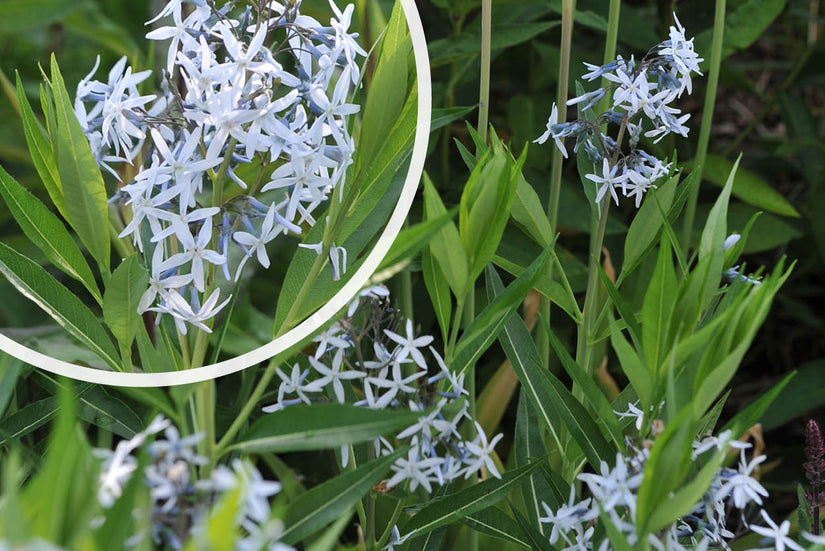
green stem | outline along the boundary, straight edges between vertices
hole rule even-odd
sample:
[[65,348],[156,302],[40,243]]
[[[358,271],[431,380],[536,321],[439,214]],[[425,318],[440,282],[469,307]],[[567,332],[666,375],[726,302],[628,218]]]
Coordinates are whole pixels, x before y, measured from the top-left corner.
[[234,289],[232,297],[228,305],[226,314],[219,330],[217,340],[214,344],[210,360],[210,364],[214,364],[218,361],[224,339],[228,329],[234,310],[237,300],[240,288],[241,278],[238,276]]
[[[592,357],[592,349],[590,341],[595,324],[597,311],[596,311],[600,277],[599,279],[598,273],[610,203],[610,195],[606,194],[602,199],[603,203],[599,212],[598,222],[594,232],[591,224],[590,255],[587,284],[583,314],[577,337],[577,346],[576,361],[590,376],[593,372]],[[614,167],[617,162],[627,125],[628,119],[626,115],[621,123],[616,140],[617,146],[611,162]],[[582,391],[574,386],[574,395]]]
[[216,457],[220,457],[225,453],[227,448],[238,433],[250,415],[260,399],[274,375],[277,364],[273,358],[268,365],[256,387],[237,416],[218,443],[216,449]]
[[[609,7],[608,25],[603,62],[603,66],[615,60],[616,56],[617,39],[620,17],[621,0],[610,0]],[[607,111],[612,102],[612,91],[601,99],[595,112],[602,113]],[[602,77],[602,87],[609,89],[611,83],[606,78]]]
[[191,357],[189,343],[188,339],[188,335],[185,335],[178,330],[178,339],[180,344],[181,350],[183,369],[189,369],[191,365]]
[[482,0],[481,61],[480,89],[479,94],[479,105],[478,132],[482,142],[487,143],[488,134],[490,93],[491,51],[492,0]]
[[371,490],[370,490],[366,497],[366,521],[367,521],[365,537],[366,551],[374,551],[376,548],[376,540],[375,535],[376,531],[375,526],[375,499]]
[[402,511],[405,503],[404,499],[399,498],[383,533],[376,544],[379,549],[384,549],[384,548],[392,535],[392,528],[396,525]]
[[232,153],[237,145],[237,141],[235,138],[231,138],[228,144],[226,152],[226,156],[219,168],[219,171],[213,179],[213,183],[212,206],[221,206],[223,199],[223,194],[224,184],[232,157]]
[[[562,7],[562,21],[558,85],[556,97],[556,103],[559,109],[558,122],[562,123],[566,121],[566,104],[568,97],[570,60],[571,54],[572,34],[575,12],[575,0],[563,0]],[[551,177],[549,198],[547,208],[547,215],[551,230],[551,235],[555,235],[557,231],[559,203],[562,179],[563,157],[558,148],[553,147]],[[540,360],[543,365],[549,365],[550,352],[549,335],[539,330],[536,334],[536,343]],[[539,312],[549,323],[551,312],[551,304],[549,299],[542,297],[540,303]],[[553,275],[553,265],[549,262],[546,272],[547,276],[552,279]]]
[[708,79],[699,138],[697,148],[694,170],[698,172],[697,183],[692,190],[687,203],[685,214],[684,225],[682,229],[681,244],[683,250],[687,251],[689,247],[695,218],[702,173],[706,158],[708,149],[721,63],[724,33],[726,0],[717,0],[716,4],[710,61],[708,69]]
[[577,337],[577,343],[576,362],[585,370],[588,375],[592,374],[591,358],[592,350],[589,342],[594,323],[595,308],[597,301],[599,279],[598,275],[599,265],[610,203],[610,197],[608,195],[602,198],[603,202],[601,206],[597,230],[591,234],[590,251],[590,257],[587,284],[582,320]]
[[460,298],[462,299],[457,300],[457,304],[450,335],[449,340],[446,344],[445,356],[449,359],[457,340],[457,336],[463,319],[463,311],[465,304],[465,297]]
[[350,208],[355,201],[358,195],[357,189],[353,188],[348,191],[342,201],[338,192],[334,191],[329,211],[328,222],[324,229],[321,253],[317,256],[310,269],[299,292],[286,315],[284,321],[275,334],[276,337],[283,335],[294,325],[304,301],[308,298],[329,254],[330,249],[341,229],[343,223]]
[[199,423],[199,430],[205,434],[199,445],[202,454],[207,460],[207,464],[203,466],[201,473],[203,477],[209,477],[217,462],[216,447],[215,443],[216,439],[215,416],[215,380],[211,379],[200,383],[196,391],[197,411]]
[[[575,10],[575,0],[562,0],[562,20],[560,58],[556,102],[559,111],[558,122],[562,123],[566,121],[566,103],[568,99],[569,79],[569,72],[571,52],[572,34]],[[563,156],[560,150],[554,147],[549,200],[547,210],[547,215],[554,235],[557,227],[559,200],[561,181]]]
[[276,335],[279,336],[283,334],[291,328],[295,318],[298,314],[299,308],[307,298],[312,290],[313,283],[319,275],[326,259],[326,255],[322,249],[322,254],[318,255],[312,265],[301,288]]

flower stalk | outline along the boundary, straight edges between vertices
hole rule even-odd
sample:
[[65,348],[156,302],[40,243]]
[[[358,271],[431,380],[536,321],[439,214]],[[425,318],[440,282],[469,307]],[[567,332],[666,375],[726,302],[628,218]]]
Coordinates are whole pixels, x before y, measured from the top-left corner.
[[702,174],[708,150],[720,70],[724,35],[726,0],[717,0],[716,3],[710,61],[708,71],[708,78],[701,125],[694,168],[698,173],[697,183],[692,190],[686,205],[684,223],[682,230],[681,243],[682,249],[687,251],[690,245],[698,200],[698,196]]
[[823,490],[825,467],[825,442],[819,426],[815,420],[811,419],[807,423],[805,431],[805,449],[806,461],[803,465],[804,471],[811,487],[805,491],[812,518],[812,534],[820,536],[820,509],[825,503],[825,494]]

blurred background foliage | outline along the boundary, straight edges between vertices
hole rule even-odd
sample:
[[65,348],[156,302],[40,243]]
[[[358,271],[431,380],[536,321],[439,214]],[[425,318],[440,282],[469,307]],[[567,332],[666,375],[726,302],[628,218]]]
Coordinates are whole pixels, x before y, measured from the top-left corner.
[[[817,0],[728,0],[723,66],[695,228],[699,228],[739,152],[743,153],[727,227],[741,231],[753,212],[764,212],[753,227],[744,257],[750,270],[774,266],[783,254],[799,262],[732,385],[722,417],[730,417],[789,371],[799,372],[762,419],[769,461],[765,481],[775,498],[788,497],[772,506],[792,508],[801,471],[804,421],[809,417],[825,420],[825,73],[822,8]],[[1,0],[0,5],[0,163],[25,186],[42,197],[43,191],[28,156],[21,124],[12,100],[14,71],[18,72],[32,100],[51,51],[56,53],[69,89],[90,70],[98,53],[105,69],[125,54],[139,68],[154,66],[142,23],[160,8],[157,2],[106,0]],[[555,94],[558,70],[561,0],[495,0],[493,6],[491,124],[516,153],[542,133]],[[478,91],[480,24],[478,0],[421,0],[417,2],[427,36],[432,68],[434,106],[463,117],[432,134],[427,171],[448,206],[457,204],[468,172],[455,142],[473,149],[466,123],[475,126]],[[714,1],[636,0],[622,3],[618,54],[642,57],[649,46],[665,38],[675,10],[702,56],[709,57]],[[4,415],[0,445],[24,435],[30,460],[45,443],[38,429],[55,414],[54,381],[49,375],[33,373],[6,357],[0,359],[0,414]],[[589,210],[573,162],[565,166],[560,217],[560,244],[567,274],[576,291],[583,291]],[[129,405],[132,393],[80,384],[82,419],[106,433],[124,436],[139,427],[142,416]],[[570,87],[572,96],[584,61],[601,64],[608,9],[608,0],[579,0],[576,7]],[[28,339],[49,334],[48,319],[7,283],[0,280],[0,327],[29,328]],[[665,139],[650,151],[676,157],[686,167],[694,157],[706,82],[696,78],[693,95],[683,97],[680,107],[691,114],[689,140]],[[549,187],[551,147],[530,146],[524,175],[545,202]],[[230,332],[240,350],[269,338],[255,329],[262,313],[248,304],[240,307]],[[412,283],[416,321],[425,333],[439,333],[417,263],[406,268]],[[620,266],[622,237],[635,210],[629,203],[611,210],[606,247],[614,264]],[[393,2],[385,0],[356,0],[356,23],[367,35],[383,25]],[[36,260],[44,259],[26,242],[4,208],[0,210],[0,238]],[[540,251],[514,226],[507,229],[502,245],[510,255],[528,260]],[[508,435],[498,452],[505,458],[515,416],[515,401],[490,413],[490,422]],[[653,254],[623,288],[637,288],[635,307],[640,304],[655,261]],[[483,389],[504,359],[501,351],[486,354],[478,367],[479,389]],[[229,419],[235,406],[232,391],[217,412]],[[565,337],[564,316],[553,317],[554,329]],[[62,337],[48,340],[53,348],[74,346]],[[421,220],[421,200],[412,207],[411,222]],[[483,292],[479,288],[478,311],[484,304]],[[256,280],[257,289],[266,289],[268,282]],[[6,423],[16,413],[16,425]]]

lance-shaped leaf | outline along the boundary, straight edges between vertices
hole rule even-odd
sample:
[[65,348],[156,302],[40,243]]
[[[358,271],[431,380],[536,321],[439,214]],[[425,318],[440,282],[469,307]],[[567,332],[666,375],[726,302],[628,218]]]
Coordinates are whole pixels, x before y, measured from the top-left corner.
[[403,540],[414,538],[451,523],[464,517],[487,508],[497,502],[508,494],[518,482],[541,465],[542,461],[535,461],[523,467],[504,473],[500,479],[493,478],[471,486],[433,502],[423,508],[403,526],[404,531]]
[[18,183],[0,166],[0,194],[23,232],[45,255],[52,264],[71,277],[83,283],[98,303],[102,303],[101,295],[88,264],[66,228],[41,202]]
[[149,276],[145,268],[141,265],[138,254],[133,254],[119,265],[107,283],[104,297],[103,308],[104,320],[117,340],[125,347],[131,346],[143,322],[142,316],[138,312],[139,303],[142,295],[146,290],[149,282]]
[[598,416],[598,420],[604,427],[620,450],[624,449],[624,438],[616,416],[606,396],[589,374],[580,366],[576,362],[568,352],[563,344],[551,329],[544,318],[541,318],[542,327],[548,335],[551,347],[567,373],[575,383],[579,386],[590,405]]
[[521,528],[518,523],[501,510],[495,507],[489,507],[465,517],[460,521],[477,531],[487,535],[519,546],[523,548],[531,549],[531,545],[530,541],[522,532]]
[[57,124],[56,135],[56,146],[57,164],[65,200],[66,214],[69,222],[98,264],[108,270],[110,263],[110,249],[107,194],[101,173],[82,128],[77,120],[68,94],[55,58],[52,56],[51,71]]
[[[523,321],[517,316],[512,316],[499,336],[499,340],[518,377],[526,394],[541,420],[552,433],[557,434],[559,421],[563,421],[591,465],[598,466],[602,460],[611,458],[614,452],[597,425],[585,408],[559,380],[549,373],[548,369],[541,364],[534,342]],[[487,270],[487,293],[490,300],[503,291],[503,284],[494,270]]]
[[290,406],[282,411],[263,416],[254,423],[243,439],[230,448],[244,451],[269,452],[280,452],[334,448],[368,440],[408,426],[427,413],[404,410],[377,410],[349,405],[335,404],[323,404],[305,405]]
[[49,138],[37,121],[22,85],[19,75],[16,75],[17,97],[20,108],[24,131],[28,147],[36,170],[48,194],[62,216],[66,219],[65,202],[57,166],[56,154]]
[[110,338],[96,317],[76,296],[38,265],[26,257],[0,242],[0,272],[24,295],[34,302],[70,333],[113,368],[120,369],[120,360]]
[[459,221],[460,236],[469,260],[469,284],[475,281],[493,256],[500,243],[511,209],[521,175],[521,169],[526,159],[526,149],[518,160],[514,160],[510,152],[498,142],[489,154],[484,155],[469,177],[461,197]]
[[422,270],[425,286],[429,295],[441,330],[443,341],[448,343],[448,336],[452,311],[452,301],[449,285],[440,267],[434,259],[429,249],[425,248],[422,252]]
[[321,484],[302,494],[289,505],[283,518],[286,528],[281,538],[284,543],[293,544],[318,531],[347,511],[354,505],[374,486],[380,482],[396,459],[408,451],[404,448],[360,466],[354,470],[345,472],[337,477]]
[[457,210],[457,209],[438,217],[405,229],[400,232],[396,238],[387,254],[382,261],[377,270],[380,271],[390,267],[398,263],[413,257],[423,248],[427,245],[432,238],[447,222],[451,221]]
[[550,251],[548,248],[514,281],[488,304],[469,325],[456,346],[449,362],[450,368],[459,374],[472,365],[495,340],[504,326],[517,310],[519,306],[542,274],[545,263]]
[[[458,297],[463,297],[467,288],[469,275],[469,262],[457,228],[452,222],[448,222],[432,239],[429,249],[440,268],[454,294]],[[429,220],[443,216],[448,212],[430,178],[425,174],[423,178],[424,186],[424,209],[425,219]]]

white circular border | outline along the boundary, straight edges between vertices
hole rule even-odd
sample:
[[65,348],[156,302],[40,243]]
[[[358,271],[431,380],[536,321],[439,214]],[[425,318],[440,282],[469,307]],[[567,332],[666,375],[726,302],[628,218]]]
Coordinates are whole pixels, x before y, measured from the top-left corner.
[[237,372],[265,361],[286,350],[308,337],[348,304],[368,281],[384,258],[401,229],[410,208],[423,172],[430,131],[432,107],[430,67],[425,36],[419,14],[413,0],[400,0],[411,36],[417,73],[418,89],[417,126],[409,170],[398,202],[385,229],[371,252],[353,276],[326,304],[296,327],[282,336],[255,350],[222,362],[189,370],[157,373],[122,373],[105,371],[65,362],[37,352],[16,342],[0,333],[0,350],[36,367],[60,375],[87,382],[115,386],[142,387],[166,387],[201,382]]

